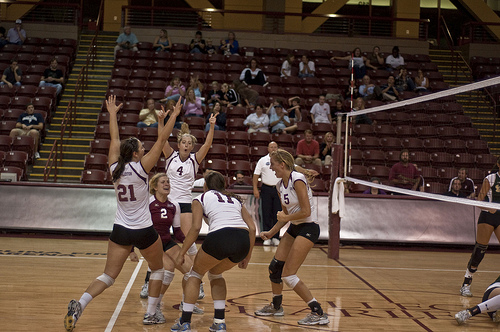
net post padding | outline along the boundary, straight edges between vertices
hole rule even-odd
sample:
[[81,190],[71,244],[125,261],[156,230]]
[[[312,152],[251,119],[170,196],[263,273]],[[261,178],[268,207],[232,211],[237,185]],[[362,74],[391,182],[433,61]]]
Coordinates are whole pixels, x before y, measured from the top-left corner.
[[340,144],[334,144],[332,148],[332,168],[330,182],[330,195],[328,201],[328,211],[329,218],[328,222],[329,228],[328,254],[328,258],[333,259],[339,259],[340,237],[340,218],[338,213],[336,214],[331,213],[332,207],[332,196],[333,188],[336,178],[342,175],[343,155],[343,146]]

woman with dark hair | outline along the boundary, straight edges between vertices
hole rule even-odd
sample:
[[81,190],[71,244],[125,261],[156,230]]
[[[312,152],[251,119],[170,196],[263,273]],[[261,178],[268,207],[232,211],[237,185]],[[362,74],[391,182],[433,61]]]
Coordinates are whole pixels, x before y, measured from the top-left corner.
[[226,114],[223,110],[220,101],[216,101],[213,106],[211,113],[207,115],[205,131],[208,132],[210,128],[210,118],[212,114],[216,117],[216,121],[215,128],[213,129],[218,130],[225,131],[226,129]]
[[235,37],[235,33],[231,31],[228,34],[228,39],[220,41],[220,48],[224,55],[238,54],[239,52],[239,44]]
[[239,80],[246,83],[248,85],[259,85],[263,86],[266,85],[267,78],[259,67],[259,64],[257,60],[258,59],[252,58],[250,62],[250,65],[241,72]]
[[182,264],[189,247],[197,238],[201,228],[204,216],[209,227],[208,233],[197,255],[185,288],[185,302],[183,308],[182,315],[172,327],[170,331],[191,331],[190,326],[194,304],[198,295],[198,288],[204,275],[207,271],[211,286],[211,292],[214,303],[214,321],[209,331],[226,331],[225,314],[226,284],[222,273],[236,266],[244,269],[248,266],[255,240],[255,223],[237,195],[226,191],[225,186],[226,182],[224,176],[218,172],[212,171],[205,175],[204,193],[194,199],[192,204],[193,216],[193,225],[187,234],[182,248],[177,258],[177,264]]
[[[164,272],[162,259],[163,253],[161,240],[153,225],[149,211],[148,174],[155,165],[160,156],[162,148],[172,131],[175,119],[182,107],[179,101],[176,106],[173,113],[163,130],[159,131],[158,139],[149,152],[144,154],[145,150],[143,144],[137,138],[133,137],[120,141],[118,126],[117,115],[123,104],[116,106],[116,96],[110,96],[106,101],[106,106],[110,116],[109,126],[111,139],[108,158],[117,200],[117,210],[113,229],[108,242],[107,258],[104,273],[92,282],[82,296],[79,301],[71,300],[68,306],[68,312],[64,319],[66,331],[73,331],[75,324],[90,301],[112,285],[119,274],[133,247],[137,247],[148,263],[151,270],[150,283],[147,311],[143,320],[144,325],[166,323],[156,312]],[[161,116],[165,117],[162,110]]]
[[324,325],[329,323],[329,319],[306,285],[296,274],[310,250],[319,238],[320,230],[318,223],[311,189],[308,184],[311,180],[303,174],[295,171],[294,157],[285,150],[279,149],[270,153],[271,168],[280,180],[276,186],[281,202],[282,210],[277,213],[278,222],[268,231],[261,232],[260,236],[264,240],[270,239],[284,227],[289,221],[291,224],[279,243],[276,253],[269,266],[269,270],[273,296],[272,303],[255,312],[256,316],[284,316],[284,311],[282,306],[283,294],[283,282],[297,293],[310,308],[311,312],[305,318],[298,321],[299,325]]

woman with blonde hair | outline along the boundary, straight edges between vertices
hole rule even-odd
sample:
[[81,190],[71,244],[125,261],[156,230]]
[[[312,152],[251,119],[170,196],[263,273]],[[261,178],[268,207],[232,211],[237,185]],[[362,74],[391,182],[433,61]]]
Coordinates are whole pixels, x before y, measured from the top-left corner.
[[183,108],[185,112],[184,115],[186,117],[195,116],[199,117],[203,117],[203,112],[201,99],[198,97],[196,97],[194,89],[190,87],[187,91],[186,96],[186,97]]
[[153,45],[153,49],[154,48],[156,52],[167,51],[167,52],[171,50],[172,44],[170,38],[168,37],[168,33],[166,29],[161,29],[159,34],[160,35],[155,38]]

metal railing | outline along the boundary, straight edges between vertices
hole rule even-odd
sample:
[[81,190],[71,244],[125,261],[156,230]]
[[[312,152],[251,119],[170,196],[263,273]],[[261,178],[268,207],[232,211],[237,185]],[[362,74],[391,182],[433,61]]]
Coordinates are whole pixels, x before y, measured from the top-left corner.
[[82,26],[82,19],[81,8],[79,4],[72,3],[50,2],[14,1],[2,1],[0,4],[10,6],[24,6],[28,5],[32,7],[22,17],[23,22],[36,23],[51,23]]
[[[97,58],[97,41],[99,34],[100,31],[102,27],[103,23],[104,0],[101,0],[98,16],[96,22],[96,27],[94,35],[91,41],[87,52],[86,63],[86,67],[89,68],[89,66],[91,66],[93,70],[95,65],[95,61]],[[88,73],[86,76],[86,81],[88,81]]]
[[459,40],[459,45],[463,45],[471,43],[498,43],[498,39],[488,30],[488,26],[500,26],[500,23],[484,22],[468,22],[462,25],[462,31],[461,36]]

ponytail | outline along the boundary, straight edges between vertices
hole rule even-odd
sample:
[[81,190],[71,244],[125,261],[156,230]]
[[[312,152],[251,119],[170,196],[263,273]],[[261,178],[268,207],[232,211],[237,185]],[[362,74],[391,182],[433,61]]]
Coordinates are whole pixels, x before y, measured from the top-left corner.
[[139,146],[139,141],[136,137],[132,137],[122,141],[120,145],[120,156],[119,154],[117,165],[115,169],[112,174],[112,183],[118,181],[122,174],[125,169],[126,164],[132,160],[133,154],[134,152],[138,152]]

